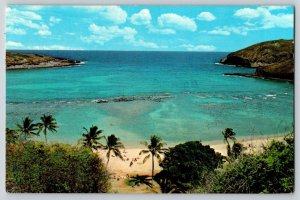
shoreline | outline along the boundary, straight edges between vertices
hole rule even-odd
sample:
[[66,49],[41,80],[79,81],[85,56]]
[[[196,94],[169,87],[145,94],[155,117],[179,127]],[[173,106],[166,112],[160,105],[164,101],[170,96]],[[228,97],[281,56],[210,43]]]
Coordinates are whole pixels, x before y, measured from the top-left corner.
[[[150,188],[145,185],[141,185],[138,187],[132,187],[127,185],[127,181],[130,177],[138,175],[142,175],[151,176],[152,166],[151,159],[148,159],[143,165],[143,158],[148,154],[139,155],[139,152],[143,149],[147,148],[136,147],[134,148],[126,148],[124,151],[122,148],[121,152],[125,160],[123,162],[120,158],[112,157],[111,155],[107,168],[109,173],[111,184],[111,192],[114,193],[161,193],[159,185],[153,181],[154,187]],[[248,153],[254,153],[263,151],[263,147],[273,140],[278,141],[282,141],[286,134],[280,134],[282,135],[265,136],[261,136],[250,138],[238,138],[237,141],[243,144],[247,149],[243,152]],[[221,140],[216,141],[210,141],[202,142],[203,145],[208,145],[216,151],[220,153],[225,156],[227,153],[226,144]],[[107,151],[103,150],[95,151],[102,160],[105,165],[107,160],[106,155]],[[154,162],[154,174],[159,173],[162,169],[156,159]],[[168,147],[173,147],[171,146],[165,146]]]
[[[140,175],[151,175],[151,159],[147,160],[144,164],[142,163],[144,158],[147,154],[139,155],[139,152],[145,148],[138,146],[128,148],[122,149],[121,148],[121,152],[125,160],[123,161],[119,158],[112,156],[111,157],[108,165],[108,169],[112,179],[125,179],[131,176]],[[285,133],[280,135],[264,136],[256,136],[252,138],[237,138],[237,142],[242,143],[247,149],[244,151],[247,153],[254,152],[258,152],[263,150],[262,146],[266,145],[273,140],[280,141],[284,139]],[[201,143],[204,145],[208,145],[216,151],[220,153],[225,157],[227,153],[226,144],[221,139],[217,141],[205,141]],[[101,150],[95,151],[103,161],[105,163],[107,162],[106,153],[108,151]],[[155,168],[154,172],[157,173],[163,169],[158,164],[155,160],[154,167]],[[165,147],[173,147],[176,145],[168,145]],[[176,144],[180,144],[180,142]]]
[[49,62],[44,62],[37,65],[13,65],[6,68],[6,70],[21,70],[32,69],[49,68],[59,68],[63,67],[78,66],[84,64],[80,62],[63,62],[55,61],[51,61]]
[[235,73],[225,73],[224,76],[235,76],[240,77],[253,78],[265,80],[271,80],[281,82],[285,82],[294,83],[294,80],[279,78],[272,77],[262,76],[255,74],[251,74]]

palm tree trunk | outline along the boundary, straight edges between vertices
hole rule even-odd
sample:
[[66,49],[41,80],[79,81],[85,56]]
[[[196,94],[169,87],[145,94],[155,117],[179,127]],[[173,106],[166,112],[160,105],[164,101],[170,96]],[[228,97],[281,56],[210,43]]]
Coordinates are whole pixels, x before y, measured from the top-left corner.
[[231,156],[231,148],[228,140],[226,137],[227,147],[227,156],[231,157],[229,156]]
[[152,179],[153,181],[154,173],[154,155],[152,153]]
[[108,149],[107,155],[107,159],[106,168],[107,168],[110,158],[110,153],[111,149]]
[[45,141],[47,144],[47,136],[46,129],[44,131]]
[[106,168],[108,165],[110,157],[108,157],[107,159]]

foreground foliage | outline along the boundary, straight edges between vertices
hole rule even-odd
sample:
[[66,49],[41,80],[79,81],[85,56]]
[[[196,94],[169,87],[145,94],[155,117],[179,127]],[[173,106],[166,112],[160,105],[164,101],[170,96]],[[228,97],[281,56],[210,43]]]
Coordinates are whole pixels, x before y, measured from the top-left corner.
[[109,188],[108,175],[106,169],[97,155],[93,153],[91,149],[83,147],[76,147],[64,144],[56,144],[50,145],[40,142],[29,142],[22,144],[7,144],[6,183],[7,191],[20,193],[24,192],[35,193],[74,193],[79,192],[83,193],[98,192],[107,192]]
[[187,143],[177,145],[169,150],[165,155],[165,159],[161,162],[160,166],[164,169],[160,173],[155,176],[155,179],[161,186],[162,191],[166,193],[169,192],[185,192],[203,183],[207,175],[209,174],[222,163],[223,157],[220,153],[216,153],[211,147],[207,145],[203,145],[198,141],[185,142]]
[[224,169],[218,169],[215,178],[214,176],[209,184],[209,189],[203,192],[222,193],[288,193],[293,192],[294,188],[294,136],[287,136],[284,141],[272,141],[265,149],[262,153],[255,155],[256,154],[245,155],[241,157],[233,163],[228,164],[224,166]]

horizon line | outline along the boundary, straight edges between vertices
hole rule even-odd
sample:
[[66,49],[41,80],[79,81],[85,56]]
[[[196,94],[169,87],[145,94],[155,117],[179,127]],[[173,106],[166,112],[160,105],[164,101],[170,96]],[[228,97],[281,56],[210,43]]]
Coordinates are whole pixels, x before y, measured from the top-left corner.
[[79,49],[7,49],[5,50],[6,52],[11,51],[109,51],[114,52],[112,51],[119,52],[193,52],[206,53],[204,52],[211,53],[220,53],[235,52],[233,51],[193,51],[175,50],[170,50],[166,51],[164,50],[101,50],[85,49],[87,50]]

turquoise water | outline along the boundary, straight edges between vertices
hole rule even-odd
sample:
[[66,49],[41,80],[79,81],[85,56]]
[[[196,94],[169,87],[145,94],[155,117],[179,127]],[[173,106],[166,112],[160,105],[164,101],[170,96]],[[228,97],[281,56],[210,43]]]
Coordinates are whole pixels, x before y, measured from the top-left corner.
[[[16,123],[20,123],[23,117],[29,116],[37,121],[42,114],[47,113],[53,114],[57,120],[60,127],[57,133],[49,133],[49,140],[71,143],[76,143],[81,136],[82,128],[96,125],[103,129],[105,135],[116,134],[127,146],[139,144],[141,140],[146,140],[154,133],[159,135],[168,143],[175,143],[190,140],[199,140],[206,141],[222,139],[221,131],[230,126],[242,137],[253,135],[265,136],[284,133],[293,129],[294,116],[294,85],[289,83],[222,75],[229,72],[252,73],[254,69],[238,68],[215,64],[219,59],[224,57],[228,53],[176,52],[127,52],[105,51],[30,51],[37,53],[70,58],[85,61],[83,65],[72,67],[7,71],[7,89],[6,94],[7,108],[7,127],[14,128]],[[122,96],[159,96],[168,95],[172,97],[159,101],[139,100],[127,102],[113,102],[98,104],[94,100],[112,98]]]

